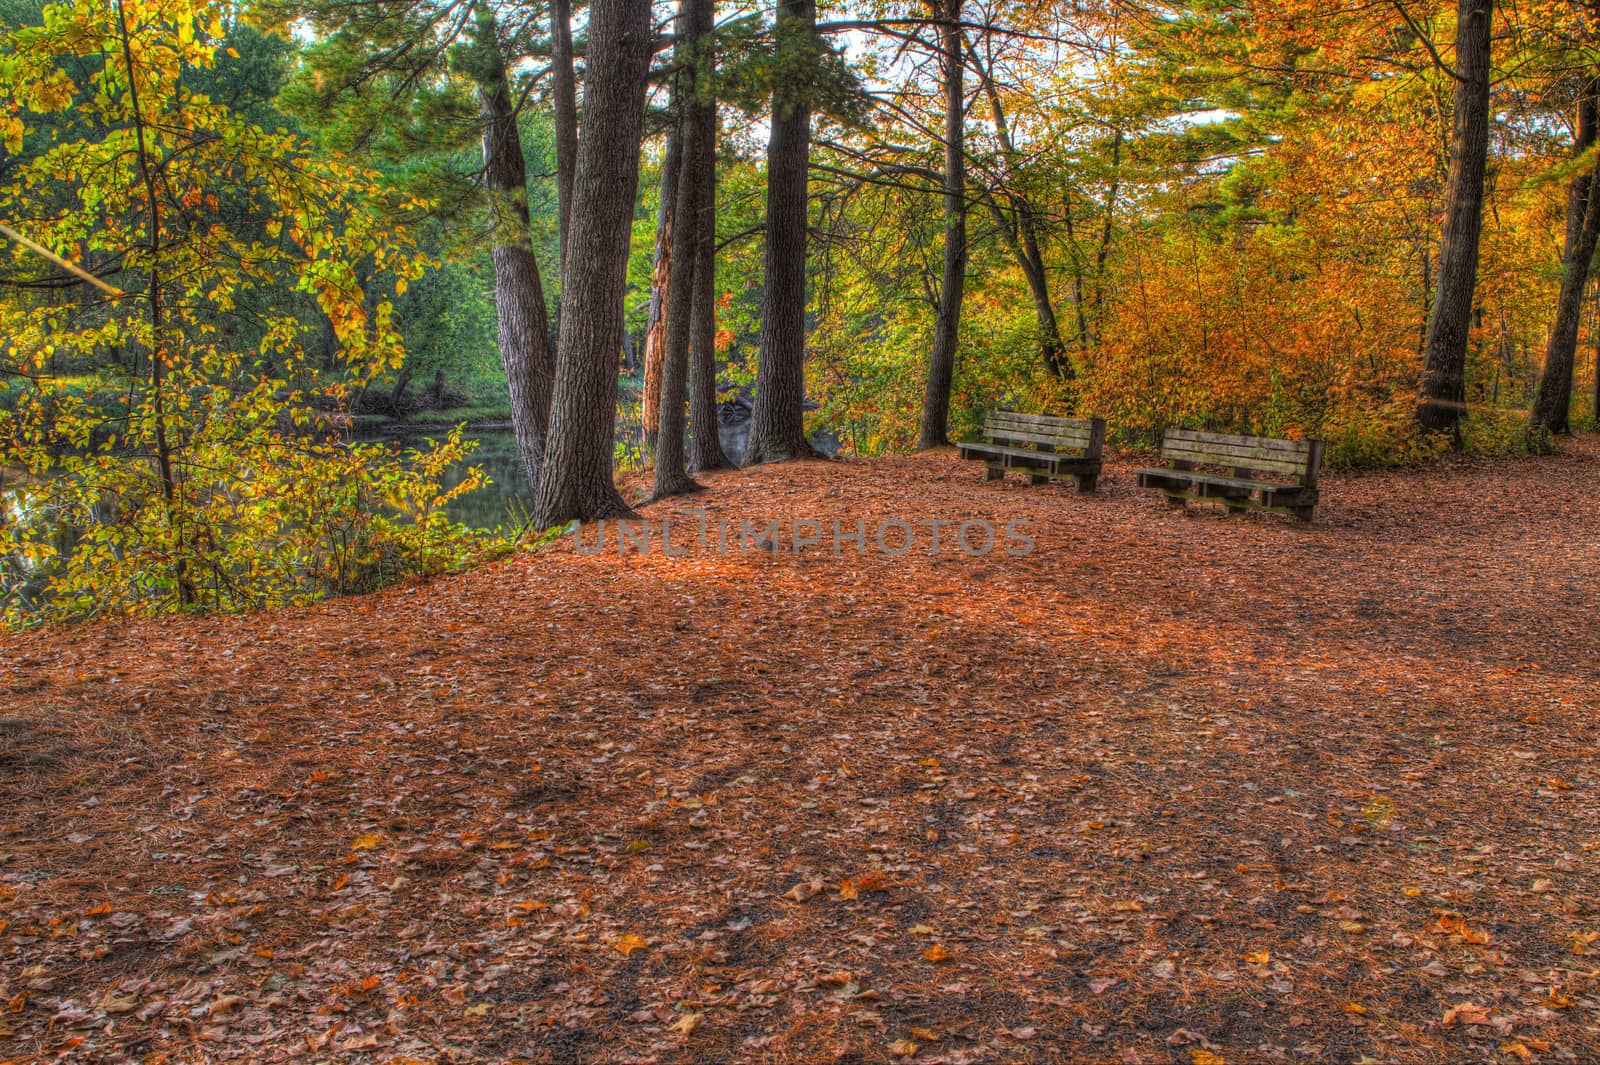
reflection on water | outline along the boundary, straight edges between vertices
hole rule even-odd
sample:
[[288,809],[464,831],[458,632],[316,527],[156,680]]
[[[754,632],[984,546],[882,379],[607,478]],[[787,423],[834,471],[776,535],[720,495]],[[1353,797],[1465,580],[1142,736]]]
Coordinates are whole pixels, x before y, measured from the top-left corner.
[[[469,464],[482,468],[492,483],[453,502],[447,510],[451,518],[472,528],[489,529],[502,525],[514,528],[521,524],[532,501],[516,440],[510,428],[468,428],[463,434],[464,440],[477,442],[478,446],[469,459]],[[724,452],[735,461],[743,454],[749,435],[748,410],[728,411],[732,404],[725,404],[719,419],[719,433]],[[445,430],[428,430],[395,437],[403,444],[419,447],[426,437],[440,438],[447,434]],[[824,433],[812,442],[830,456],[837,452],[838,442]],[[446,486],[455,487],[465,475],[465,467],[452,469],[446,477]]]

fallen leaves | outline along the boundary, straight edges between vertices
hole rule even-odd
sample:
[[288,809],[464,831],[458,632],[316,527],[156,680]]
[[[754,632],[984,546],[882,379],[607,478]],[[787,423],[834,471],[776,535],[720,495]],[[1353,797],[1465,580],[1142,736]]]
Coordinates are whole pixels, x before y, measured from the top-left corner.
[[1442,1024],[1446,1028],[1459,1025],[1488,1026],[1491,1022],[1491,1014],[1487,1008],[1473,1003],[1463,1003],[1448,1008],[1443,1015]]
[[[886,505],[956,519],[981,504],[1034,522],[1039,552],[1012,563],[956,559],[577,559],[557,551],[413,588],[253,617],[101,625],[25,639],[0,651],[7,714],[72,745],[0,778],[0,1019],[30,1051],[79,1039],[84,1061],[138,1053],[438,1061],[422,1030],[470,1061],[514,1045],[530,1059],[833,1061],[847,1052],[896,1060],[1208,1061],[1225,1057],[1391,1061],[1588,1061],[1600,939],[1586,886],[1599,807],[1595,757],[1549,739],[1591,730],[1579,664],[1600,659],[1600,636],[1580,622],[1567,583],[1593,563],[1593,549],[1505,495],[1502,467],[1334,479],[1315,527],[1168,515],[1112,471],[1098,496],[978,483],[966,468],[936,456],[712,474],[732,508]],[[1580,459],[1528,460],[1550,498],[1590,501],[1599,447],[1580,441]],[[1533,670],[1533,618],[1561,639],[1562,667]],[[1490,555],[1432,518],[1468,506]],[[1143,1027],[1160,1002],[1183,1004],[1182,1029]],[[123,664],[117,683],[77,679],[87,659]]]
[[645,938],[635,933],[627,933],[616,938],[612,944],[612,948],[625,957],[629,957],[635,951],[647,949],[649,944]]

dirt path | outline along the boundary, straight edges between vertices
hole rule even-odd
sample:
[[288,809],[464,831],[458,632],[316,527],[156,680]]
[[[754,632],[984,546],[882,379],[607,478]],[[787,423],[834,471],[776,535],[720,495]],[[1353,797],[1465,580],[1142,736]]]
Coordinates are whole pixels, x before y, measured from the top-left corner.
[[[1290,1062],[1600,1061],[1600,621],[1600,442],[1590,437],[1558,456],[1329,480],[1317,524],[1170,511],[1115,466],[1097,494],[981,482],[978,468],[947,455],[721,473],[704,496],[650,513],[690,531],[702,506],[711,521],[866,520],[869,549],[578,555],[563,547],[422,587],[253,617],[93,626],[0,645],[0,1061],[607,1061]],[[872,552],[872,528],[889,518],[1024,521],[1036,549],[1024,557],[917,549],[897,559]]]

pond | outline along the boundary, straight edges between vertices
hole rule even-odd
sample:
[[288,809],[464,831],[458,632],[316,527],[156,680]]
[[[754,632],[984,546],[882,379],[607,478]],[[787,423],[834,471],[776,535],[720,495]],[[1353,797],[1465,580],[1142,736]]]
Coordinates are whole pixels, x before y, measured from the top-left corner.
[[[468,463],[482,468],[493,483],[458,499],[447,508],[452,519],[472,528],[489,529],[502,525],[514,528],[520,524],[532,502],[515,437],[510,427],[469,427],[463,434],[464,439],[477,442],[478,446]],[[744,453],[749,437],[749,410],[740,404],[724,403],[719,411],[719,435],[725,453],[735,460]],[[442,438],[448,432],[443,427],[391,435],[390,439],[415,447],[426,437]],[[812,442],[830,456],[838,451],[838,441],[822,433]],[[446,485],[453,487],[465,476],[465,467],[452,470],[446,477]],[[637,448],[637,438],[623,439],[624,430],[620,425],[618,441]]]

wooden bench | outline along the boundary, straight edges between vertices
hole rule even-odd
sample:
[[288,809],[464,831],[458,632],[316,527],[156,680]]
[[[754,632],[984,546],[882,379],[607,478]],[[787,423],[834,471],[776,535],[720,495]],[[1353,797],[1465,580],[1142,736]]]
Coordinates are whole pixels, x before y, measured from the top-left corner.
[[982,460],[987,464],[986,480],[1002,479],[1007,469],[1020,469],[1029,474],[1031,484],[1045,483],[1052,478],[1073,477],[1080,492],[1094,491],[1098,483],[1106,423],[1100,418],[1083,419],[1035,415],[999,410],[987,414],[984,430],[985,442],[962,443],[958,448],[962,459]]
[[1170,429],[1165,433],[1160,456],[1169,466],[1137,470],[1139,486],[1160,489],[1171,505],[1182,506],[1190,499],[1221,502],[1232,512],[1257,509],[1291,514],[1303,522],[1311,521],[1318,498],[1317,481],[1323,453],[1323,442],[1314,440],[1295,441]]

